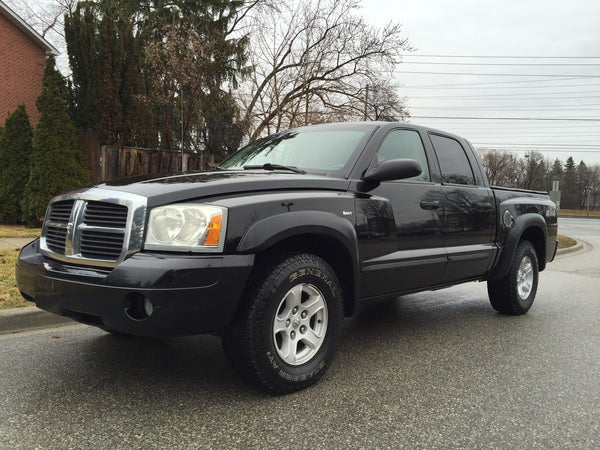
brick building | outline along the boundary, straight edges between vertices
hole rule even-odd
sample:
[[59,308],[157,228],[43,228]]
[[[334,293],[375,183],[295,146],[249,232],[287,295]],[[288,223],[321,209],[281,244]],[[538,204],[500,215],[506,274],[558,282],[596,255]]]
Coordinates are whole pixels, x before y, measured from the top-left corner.
[[32,125],[36,124],[40,116],[35,106],[35,102],[41,90],[41,82],[45,61],[46,52],[58,53],[56,49],[50,44],[4,3],[0,0],[0,125],[2,127],[8,115],[14,111],[19,104],[24,103]]

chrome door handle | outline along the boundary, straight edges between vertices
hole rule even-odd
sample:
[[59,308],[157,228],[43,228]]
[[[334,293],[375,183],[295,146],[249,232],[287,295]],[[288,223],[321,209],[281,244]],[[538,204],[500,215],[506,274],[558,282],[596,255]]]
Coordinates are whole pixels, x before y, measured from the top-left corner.
[[439,208],[440,206],[440,202],[438,201],[428,201],[424,200],[420,202],[421,209],[422,208],[428,210],[434,210]]

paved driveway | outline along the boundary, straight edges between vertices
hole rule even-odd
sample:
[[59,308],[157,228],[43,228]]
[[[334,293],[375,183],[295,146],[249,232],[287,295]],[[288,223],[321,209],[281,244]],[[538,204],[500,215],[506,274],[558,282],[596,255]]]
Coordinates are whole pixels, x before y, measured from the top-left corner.
[[583,225],[561,221],[561,232],[583,239],[587,246],[581,253],[562,256],[541,275],[538,297],[530,313],[521,317],[498,316],[488,304],[485,284],[472,283],[441,291],[418,294],[394,300],[364,303],[358,316],[345,322],[339,353],[330,370],[319,383],[307,390],[283,397],[271,397],[251,389],[239,381],[226,364],[218,338],[204,336],[168,340],[120,339],[90,327],[78,326],[0,337],[0,448],[402,448],[429,447],[556,448],[600,448],[600,294],[600,221]]

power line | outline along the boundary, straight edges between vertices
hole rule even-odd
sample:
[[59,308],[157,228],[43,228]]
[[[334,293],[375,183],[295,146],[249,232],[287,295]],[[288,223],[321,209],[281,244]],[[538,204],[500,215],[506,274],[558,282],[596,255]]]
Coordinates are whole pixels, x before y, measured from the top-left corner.
[[[600,106],[600,104],[597,103],[593,104],[587,104],[549,105],[544,104],[534,105],[518,105],[484,106],[465,106],[461,105],[443,106],[422,106],[410,105],[409,108],[424,109],[456,109],[479,110],[493,109],[506,110],[510,110],[516,108],[520,109],[523,108],[525,109],[530,108],[536,110],[543,108],[551,108],[563,110],[570,110],[575,111],[579,110],[592,111],[598,110],[598,108],[583,108],[587,106]],[[576,107],[578,109],[567,109]]]
[[[569,148],[564,150],[554,149],[539,149],[545,153],[594,153],[600,153],[600,150],[590,150]],[[505,146],[501,146],[501,145],[489,147],[478,146],[474,144],[476,149],[482,151],[505,150],[517,152],[527,152],[532,150],[530,149],[522,149],[512,148]]]
[[[508,130],[512,130],[516,128],[520,129],[530,129],[534,130],[541,129],[557,129],[558,124],[542,124],[520,123],[509,124],[503,123],[499,123],[495,124],[491,123],[482,123],[473,122],[466,124],[455,124],[456,127],[469,127],[469,129],[473,129],[472,127],[478,127],[474,129],[481,130],[486,129],[500,130],[504,129]],[[568,124],[561,124],[559,129],[574,129],[591,129],[595,131],[598,129],[597,125],[582,123],[570,123]],[[490,127],[493,126],[493,128],[480,128],[483,127]]]
[[[600,133],[596,133],[592,134],[584,133],[573,131],[564,131],[558,130],[551,133],[537,134],[533,134],[520,132],[520,134],[516,136],[512,135],[507,137],[507,132],[493,132],[486,131],[474,130],[467,133],[470,135],[474,135],[488,137],[494,137],[499,136],[505,138],[515,138],[519,139],[526,138],[539,137],[543,137],[553,139],[557,139],[574,136],[583,138],[584,137],[600,137]],[[593,142],[599,142],[595,138]],[[535,132],[537,130],[531,130]]]
[[[500,81],[492,82],[468,83],[443,84],[433,85],[412,85],[414,86],[406,85],[401,87],[410,89],[415,88],[445,88],[464,89],[458,86],[465,86],[469,87],[487,85],[525,83],[540,83],[571,80],[581,80],[581,78],[559,78],[555,79],[527,80]],[[595,83],[593,84],[585,84],[554,86],[520,86],[498,87],[493,86],[491,87],[485,87],[485,89],[526,89],[545,88],[568,87],[597,86],[600,84]]]
[[402,64],[434,65],[442,65],[465,66],[533,66],[537,67],[544,66],[558,67],[591,66],[600,66],[600,63],[570,63],[566,64],[556,63],[491,63],[487,62],[483,63],[454,62],[447,62],[413,61],[403,61]]
[[500,144],[494,143],[473,143],[473,145],[488,146],[498,145],[515,147],[522,146],[547,147],[553,147],[568,148],[572,147],[583,148],[600,148],[600,144],[565,144],[543,143],[504,143]]
[[408,53],[400,55],[403,57],[407,56],[414,57],[429,57],[452,58],[479,58],[502,59],[600,59],[600,56],[549,56],[535,55],[529,56],[515,55],[511,56],[503,55],[450,55],[428,54],[420,54]]
[[394,73],[405,74],[420,74],[443,75],[461,75],[484,76],[507,76],[530,77],[559,77],[582,78],[600,78],[600,75],[567,74],[523,74],[501,73],[484,73],[462,72],[439,72],[417,71],[406,71],[401,70],[397,71],[394,71]]
[[[533,100],[538,99],[545,99],[549,96],[562,95],[568,95],[567,99],[574,98],[600,98],[600,96],[580,96],[574,97],[569,95],[574,94],[582,94],[586,93],[593,94],[600,93],[600,91],[575,91],[571,92],[543,93],[517,93],[495,94],[465,95],[456,95],[438,96],[434,95],[426,96],[410,96],[409,99],[432,99],[455,98],[471,98],[475,99],[484,98],[496,98],[501,101],[507,97],[522,97]],[[528,97],[531,96],[538,96],[540,95],[544,95],[544,97]],[[506,99],[509,100],[515,100],[513,99]]]
[[500,120],[523,121],[566,121],[589,122],[600,122],[600,119],[592,118],[543,118],[505,117],[469,117],[447,116],[410,116],[410,118],[429,119],[445,119],[456,120],[454,119],[463,120]]

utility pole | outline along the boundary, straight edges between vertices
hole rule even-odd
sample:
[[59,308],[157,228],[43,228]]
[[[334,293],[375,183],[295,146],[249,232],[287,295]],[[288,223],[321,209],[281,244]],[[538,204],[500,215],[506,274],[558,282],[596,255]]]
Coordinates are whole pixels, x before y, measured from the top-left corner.
[[591,189],[588,189],[587,192],[587,216],[589,216],[590,202],[590,195]]
[[364,111],[363,120],[366,121],[367,121],[368,117],[367,110],[368,112],[368,103],[369,89],[369,85],[367,84],[366,86],[364,104]]
[[180,92],[181,112],[181,170],[183,173],[184,169],[184,116],[183,95],[183,90],[181,86]]

